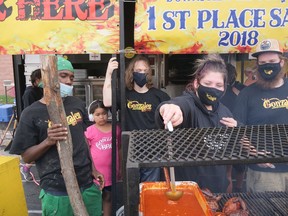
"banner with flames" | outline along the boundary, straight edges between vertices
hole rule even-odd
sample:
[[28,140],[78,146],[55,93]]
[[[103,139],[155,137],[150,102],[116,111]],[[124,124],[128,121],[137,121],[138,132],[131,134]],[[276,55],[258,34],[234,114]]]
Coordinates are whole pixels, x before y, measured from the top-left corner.
[[278,39],[286,52],[288,49],[288,2],[285,0],[258,0],[256,1],[244,0],[154,0],[144,0],[136,2],[135,27],[135,50],[139,53],[169,53],[173,54],[190,53],[210,53],[214,52],[223,53],[247,53],[254,52],[258,42],[264,39],[271,38]]
[[119,5],[117,0],[91,0],[87,1],[81,0],[44,0],[0,0],[0,27],[1,31],[0,42],[0,54],[50,54],[48,53],[59,54],[108,53],[114,53],[118,51],[119,47]]

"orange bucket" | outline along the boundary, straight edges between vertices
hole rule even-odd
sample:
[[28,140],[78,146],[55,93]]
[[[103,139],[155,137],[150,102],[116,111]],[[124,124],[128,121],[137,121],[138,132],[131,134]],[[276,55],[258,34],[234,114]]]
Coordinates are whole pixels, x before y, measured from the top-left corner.
[[177,201],[172,201],[167,198],[166,193],[168,189],[166,182],[148,182],[140,183],[140,197],[139,216],[167,216],[171,215],[176,216],[189,216],[193,215],[198,216],[211,216],[213,215],[197,183],[189,181],[185,181],[183,182],[176,182],[176,191],[183,191],[183,196]]

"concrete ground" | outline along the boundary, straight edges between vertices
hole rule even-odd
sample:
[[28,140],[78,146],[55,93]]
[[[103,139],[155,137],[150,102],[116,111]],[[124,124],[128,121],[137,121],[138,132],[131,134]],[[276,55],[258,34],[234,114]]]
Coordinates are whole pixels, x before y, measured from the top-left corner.
[[[22,175],[21,174],[22,180],[22,182],[24,190],[26,201],[29,216],[38,216],[42,214],[41,207],[41,203],[38,197],[40,192],[40,187],[33,182],[28,182],[24,179]],[[9,129],[5,134],[6,127],[5,129],[5,124],[1,123],[0,126],[0,135],[1,139],[0,146],[0,158],[3,154],[5,156],[9,156],[10,155],[8,151],[5,151],[6,146],[8,145],[12,138],[13,130]],[[34,165],[31,169],[32,174],[33,173],[36,180],[39,180],[36,168]],[[23,163],[23,161],[20,162]]]

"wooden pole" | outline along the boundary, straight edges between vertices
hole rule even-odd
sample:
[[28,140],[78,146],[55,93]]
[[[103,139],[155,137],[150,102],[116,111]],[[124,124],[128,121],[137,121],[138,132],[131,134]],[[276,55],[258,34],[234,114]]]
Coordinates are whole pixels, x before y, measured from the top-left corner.
[[81,194],[76,177],[73,162],[72,156],[73,152],[73,148],[71,134],[67,122],[63,104],[62,99],[60,95],[60,85],[58,80],[57,59],[55,55],[43,55],[41,57],[42,67],[41,65],[42,74],[42,78],[44,86],[44,97],[48,111],[50,119],[53,123],[61,123],[63,126],[68,128],[68,139],[57,143],[57,148],[60,160],[61,167],[61,171],[65,182],[66,188],[70,201],[72,207],[75,215],[84,216],[88,216],[88,214],[82,198]]

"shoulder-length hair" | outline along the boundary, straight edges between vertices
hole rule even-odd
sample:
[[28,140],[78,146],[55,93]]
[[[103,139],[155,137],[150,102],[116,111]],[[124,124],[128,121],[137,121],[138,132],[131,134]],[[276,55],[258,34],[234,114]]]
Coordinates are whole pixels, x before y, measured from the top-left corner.
[[136,63],[137,62],[142,61],[146,64],[148,71],[147,70],[147,75],[146,79],[147,79],[146,87],[149,89],[153,86],[152,73],[152,71],[149,60],[146,56],[142,55],[138,55],[132,59],[127,68],[125,72],[125,81],[126,87],[130,90],[134,89],[134,82],[133,77],[134,67]]

